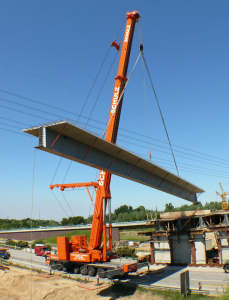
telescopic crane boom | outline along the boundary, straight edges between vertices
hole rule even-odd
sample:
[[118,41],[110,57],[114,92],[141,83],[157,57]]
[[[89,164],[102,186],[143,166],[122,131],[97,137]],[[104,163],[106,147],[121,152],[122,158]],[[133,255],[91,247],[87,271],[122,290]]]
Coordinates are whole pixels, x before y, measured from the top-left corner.
[[[121,52],[117,76],[115,77],[115,81],[113,94],[109,117],[105,139],[109,142],[116,143],[123,98],[123,91],[125,84],[127,80],[126,76],[128,68],[130,54],[135,26],[135,24],[138,20],[140,16],[137,11],[127,13],[127,19],[123,42]],[[98,178],[99,187],[96,194],[95,207],[92,224],[92,227],[89,245],[89,249],[97,249],[100,247],[102,238],[102,231],[103,233],[103,241],[104,239],[103,248],[103,258],[106,259],[106,232],[105,215],[107,204],[108,202],[109,210],[109,228],[110,250],[112,250],[112,246],[111,217],[111,207],[110,198],[111,200],[110,187],[111,173],[101,170],[99,174],[99,180]]]
[[[112,256],[112,232],[111,209],[111,196],[110,189],[111,173],[100,170],[97,184],[93,183],[65,184],[52,185],[50,188],[58,187],[62,190],[67,188],[95,186],[96,192],[96,197],[89,244],[87,248],[85,239],[78,237],[76,250],[78,249],[75,253],[81,249],[86,250],[79,255],[75,255],[76,260],[88,262],[92,262],[99,261],[104,262],[109,261]],[[127,78],[127,73],[135,25],[141,15],[136,11],[131,12],[127,13],[127,18],[123,41],[121,51],[117,76],[115,78],[115,82],[109,117],[106,132],[105,140],[112,143],[116,143],[121,111],[125,85]],[[108,205],[109,211],[109,251],[107,251],[106,215],[106,209]],[[65,244],[63,247],[63,242],[59,239],[59,247],[68,248]],[[101,250],[102,238],[103,240],[103,246]],[[116,47],[117,51],[118,47]],[[58,246],[58,239],[57,244]]]

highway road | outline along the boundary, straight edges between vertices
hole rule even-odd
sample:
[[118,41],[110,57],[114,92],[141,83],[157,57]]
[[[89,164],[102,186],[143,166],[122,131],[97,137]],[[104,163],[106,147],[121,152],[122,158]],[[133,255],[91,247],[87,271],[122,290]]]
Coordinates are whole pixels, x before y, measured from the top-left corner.
[[21,250],[10,249],[10,252],[11,256],[10,261],[11,261],[16,264],[31,268],[31,267],[45,271],[49,271],[49,267],[45,263],[45,259],[44,257],[36,256],[35,254],[27,252],[25,252]]
[[[215,295],[221,294],[229,285],[229,273],[224,273],[223,268],[209,267],[191,267],[161,266],[152,265],[150,268],[151,273],[134,274],[129,276],[130,282],[135,283],[149,287],[160,288],[170,287],[173,288],[180,288],[180,273],[189,269],[190,287],[193,290],[204,290],[209,292],[210,294]],[[49,267],[45,264],[45,260],[43,257],[39,257],[34,254],[18,250],[10,249],[11,257],[11,261],[17,264],[38,269],[49,272]],[[82,277],[79,273],[78,275],[72,275],[75,277]]]
[[188,270],[189,272],[190,286],[191,290],[197,290],[208,291],[209,294],[215,295],[222,294],[229,286],[229,272],[227,275],[221,268],[205,267],[181,267],[171,266],[163,267],[155,270],[155,266],[151,266],[150,268],[152,272],[143,276],[130,276],[131,281],[142,285],[164,288],[162,287],[180,288],[180,273]]

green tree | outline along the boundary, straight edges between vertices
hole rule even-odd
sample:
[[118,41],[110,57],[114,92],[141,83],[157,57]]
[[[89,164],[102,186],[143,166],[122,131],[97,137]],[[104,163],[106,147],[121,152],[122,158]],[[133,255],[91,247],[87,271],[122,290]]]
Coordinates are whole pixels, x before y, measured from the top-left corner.
[[174,210],[174,205],[173,207],[172,203],[168,203],[165,205],[165,209],[164,212],[170,212]]
[[203,209],[209,209],[214,211],[217,210],[221,210],[222,208],[222,203],[220,202],[215,202],[211,201],[213,202],[206,202],[206,203],[203,207]]
[[20,248],[25,248],[29,246],[28,242],[27,241],[23,241],[21,240],[17,242],[17,246]]
[[135,209],[135,211],[141,212],[139,211],[144,212],[145,212],[145,207],[144,206],[140,206]]
[[113,212],[115,213],[113,214],[118,215],[122,213],[129,213],[133,211],[133,210],[132,206],[123,205],[121,206]]
[[79,216],[72,216],[74,217],[64,218],[62,219],[61,224],[62,225],[74,225],[85,224],[87,221],[83,218],[85,217]]

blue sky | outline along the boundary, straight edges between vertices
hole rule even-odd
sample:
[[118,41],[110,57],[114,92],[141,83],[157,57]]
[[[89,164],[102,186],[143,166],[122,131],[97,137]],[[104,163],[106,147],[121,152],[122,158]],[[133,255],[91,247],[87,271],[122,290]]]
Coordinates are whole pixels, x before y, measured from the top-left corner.
[[[132,1],[28,1],[5,1],[0,10],[0,125],[1,147],[1,193],[2,205],[0,217],[31,217],[32,198],[34,202],[33,217],[60,219],[72,214],[86,216],[93,211],[92,206],[85,190],[69,191],[63,195],[59,192],[51,193],[48,188],[53,178],[55,183],[62,183],[70,162],[62,160],[54,179],[59,157],[33,149],[38,140],[21,133],[22,129],[51,121],[65,120],[73,120],[81,126],[101,135],[108,117],[114,80],[117,70],[118,57],[114,49],[109,49],[110,41],[122,39],[126,11],[138,10],[142,16],[136,29],[130,61],[130,70],[138,54],[139,36],[142,35],[145,55],[150,69],[174,148],[181,177],[182,177],[207,191],[199,197],[202,202],[218,200],[215,192],[218,188],[219,180],[223,183],[225,190],[229,190],[229,176],[228,141],[227,134],[228,118],[229,38],[228,1],[195,0],[189,1]],[[160,118],[142,62],[140,61],[126,91],[120,125],[118,144],[146,158],[150,149],[152,155],[152,161],[173,172],[175,171]],[[163,209],[167,201],[179,206],[188,202],[141,185],[113,176],[111,186],[113,210],[123,204],[135,206],[143,205],[149,209]],[[80,182],[96,180],[98,171],[73,162],[64,182]],[[106,53],[107,57],[86,105],[84,106],[87,96]],[[1,90],[9,91],[30,98],[26,100],[6,93]],[[84,116],[92,119],[86,125]],[[33,169],[35,176],[33,181]]]

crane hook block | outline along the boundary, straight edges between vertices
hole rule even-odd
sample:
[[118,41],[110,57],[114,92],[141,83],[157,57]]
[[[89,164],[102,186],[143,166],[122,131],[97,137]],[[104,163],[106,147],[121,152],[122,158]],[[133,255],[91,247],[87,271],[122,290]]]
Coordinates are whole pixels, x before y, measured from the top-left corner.
[[115,41],[117,40],[115,40],[111,43],[111,47],[115,47],[118,52],[120,48],[120,44]]
[[140,52],[143,52],[143,44],[141,42],[139,46]]

